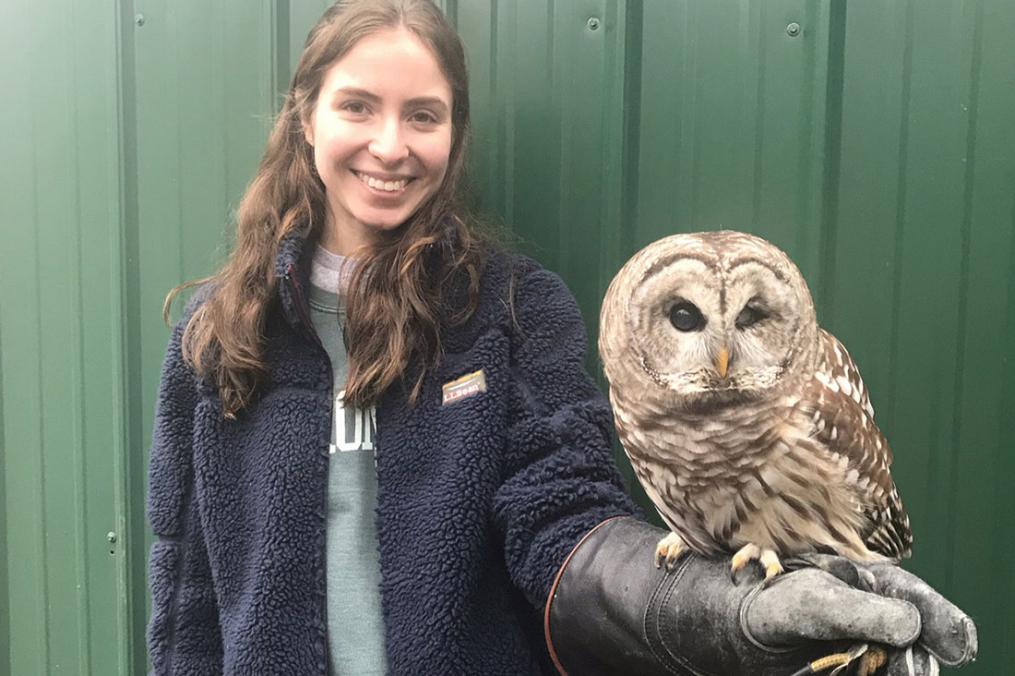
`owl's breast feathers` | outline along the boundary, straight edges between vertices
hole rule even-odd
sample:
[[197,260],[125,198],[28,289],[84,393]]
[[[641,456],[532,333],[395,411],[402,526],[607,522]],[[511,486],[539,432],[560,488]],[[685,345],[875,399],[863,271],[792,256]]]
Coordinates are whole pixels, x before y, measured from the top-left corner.
[[611,390],[619,435],[642,485],[666,523],[699,553],[709,555],[732,551],[749,542],[769,547],[783,555],[814,551],[832,551],[858,560],[897,559],[908,555],[911,539],[908,522],[887,468],[891,458],[883,438],[865,409],[865,397],[831,390],[817,376],[796,394],[779,396],[763,401],[747,401],[704,416],[669,410],[655,410],[642,399],[631,402]]

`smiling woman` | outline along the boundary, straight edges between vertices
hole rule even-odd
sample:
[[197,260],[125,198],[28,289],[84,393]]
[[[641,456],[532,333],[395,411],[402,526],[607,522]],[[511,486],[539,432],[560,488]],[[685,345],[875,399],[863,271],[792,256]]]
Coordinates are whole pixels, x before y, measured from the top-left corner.
[[[306,254],[305,240],[332,253],[351,257],[358,263],[343,297],[348,310],[344,333],[348,341],[347,402],[361,408],[370,406],[385,389],[402,377],[412,377],[412,398],[418,395],[426,369],[435,364],[442,349],[439,321],[462,321],[474,310],[483,260],[490,249],[473,226],[475,219],[463,205],[458,186],[464,170],[469,130],[468,80],[461,41],[430,1],[337,2],[310,32],[260,165],[237,211],[237,244],[224,268],[211,278],[180,286],[167,297],[166,309],[180,288],[213,280],[216,290],[188,322],[182,338],[185,352],[199,375],[214,376],[227,418],[238,414],[254,397],[265,376],[262,333],[275,286],[280,280],[298,296],[308,270],[296,260],[291,270],[280,267],[279,252],[288,245]],[[446,279],[464,279],[465,292],[449,300]]]
[[360,40],[353,49],[327,71],[317,103],[304,125],[306,140],[314,149],[314,163],[327,192],[327,219],[320,242],[327,250],[343,255],[353,255],[368,249],[378,231],[397,228],[439,188],[447,170],[452,140],[452,90],[432,51],[406,28],[385,29]]

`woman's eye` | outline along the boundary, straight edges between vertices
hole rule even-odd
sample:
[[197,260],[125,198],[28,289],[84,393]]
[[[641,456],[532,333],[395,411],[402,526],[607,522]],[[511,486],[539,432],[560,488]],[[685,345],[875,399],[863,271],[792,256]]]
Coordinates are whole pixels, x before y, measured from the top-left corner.
[[413,123],[434,124],[439,120],[434,115],[426,111],[418,111],[413,113],[410,119]]
[[737,328],[744,329],[754,325],[769,316],[764,311],[759,308],[750,305],[746,305],[741,311],[736,318],[735,323]]
[[669,310],[669,319],[672,325],[678,330],[684,332],[697,331],[703,329],[706,323],[704,318],[699,309],[694,304],[684,301],[676,304]]
[[354,114],[362,114],[368,111],[365,104],[359,101],[350,101],[345,103],[341,106],[342,110]]

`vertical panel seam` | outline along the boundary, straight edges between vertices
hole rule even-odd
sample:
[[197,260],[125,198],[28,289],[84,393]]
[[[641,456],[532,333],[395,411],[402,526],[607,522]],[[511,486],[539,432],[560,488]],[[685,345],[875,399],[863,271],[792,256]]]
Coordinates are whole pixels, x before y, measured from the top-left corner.
[[[621,70],[624,79],[621,97],[621,136],[620,209],[621,227],[625,228],[628,242],[633,242],[638,216],[640,181],[638,168],[640,162],[642,107],[642,71],[644,43],[643,34],[644,9],[641,0],[624,4],[624,16],[625,26],[621,58]],[[611,253],[610,270],[617,270],[626,256],[620,252],[620,232],[613,239],[614,245]],[[637,58],[631,58],[632,51],[637,54]]]
[[899,307],[902,284],[905,219],[906,215],[906,202],[908,195],[908,156],[912,69],[912,58],[914,35],[914,0],[907,0],[905,10],[905,34],[903,52],[898,157],[898,170],[895,219],[891,302],[892,306],[889,348],[889,376],[886,382],[887,393],[885,399],[889,424],[893,424],[895,411],[898,371],[897,366],[901,328],[899,320]]
[[[87,510],[87,477],[85,457],[85,429],[87,422],[84,413],[86,393],[82,366],[86,359],[82,326],[85,317],[82,287],[82,264],[81,179],[76,174],[73,198],[74,227],[73,250],[74,273],[77,281],[74,301],[77,308],[76,316],[70,322],[78,352],[71,365],[71,382],[76,382],[76,401],[70,414],[72,439],[73,491],[75,509],[74,520],[75,577],[77,582],[76,605],[78,619],[77,636],[79,647],[77,658],[81,673],[89,673],[90,641],[88,563],[87,555],[88,545],[86,516]],[[80,166],[79,125],[80,78],[76,71],[81,62],[73,57],[71,68],[72,73],[71,96],[72,100],[70,124],[74,141],[71,151],[72,166],[76,169]],[[78,24],[76,15],[77,5],[71,8],[71,53],[76,56],[79,45],[79,32],[72,28]]]
[[[972,51],[970,67],[969,114],[967,119],[965,168],[961,233],[961,251],[959,281],[960,287],[957,312],[956,362],[952,419],[953,417],[949,483],[956,487],[959,462],[959,447],[963,425],[961,411],[963,396],[964,371],[968,312],[973,194],[975,186],[975,145],[979,103],[979,75],[982,57],[981,47],[983,14],[982,3],[977,3],[975,10]],[[953,516],[957,507],[958,491],[954,489],[947,492],[948,507],[944,512],[948,521],[945,529],[948,534],[945,579],[946,587],[951,587],[954,578],[955,546],[957,524]]]
[[822,272],[819,277],[821,303],[823,308],[831,308],[836,281],[838,228],[842,139],[842,124],[844,91],[846,16],[848,9],[846,1],[830,0],[828,24],[828,48],[826,66],[824,153],[822,188],[822,222],[820,247]]
[[764,146],[764,126],[765,114],[763,102],[765,79],[766,53],[766,46],[767,42],[764,38],[764,33],[766,29],[765,16],[765,3],[759,3],[757,7],[758,15],[758,20],[756,28],[757,44],[756,82],[754,96],[755,115],[754,126],[754,156],[752,182],[751,222],[749,226],[752,232],[758,232],[761,209],[762,177]]
[[[178,266],[176,284],[186,280],[186,248],[184,240],[185,235],[184,220],[184,208],[183,181],[181,175],[183,170],[181,158],[185,157],[183,147],[185,130],[182,121],[181,103],[184,99],[180,84],[180,75],[178,69],[174,67],[173,78],[175,88],[176,146],[175,186],[176,190],[176,205],[177,255]],[[174,66],[181,63],[179,27],[179,16],[167,10],[171,5],[167,4],[165,20],[167,25],[166,35],[172,42],[173,49],[172,53]]]
[[[612,43],[604,37],[603,64],[603,76],[609,87],[604,87],[607,97],[601,110],[603,137],[607,142],[603,144],[603,171],[601,175],[603,200],[601,206],[598,234],[600,245],[595,286],[597,300],[601,299],[609,282],[610,272],[616,262],[619,231],[623,225],[626,130],[627,115],[626,108],[627,75],[628,2],[624,0],[614,0],[609,11],[604,6],[604,17],[607,27],[614,26]],[[598,339],[598,322],[596,317],[589,317],[588,321],[595,332],[590,338]],[[589,351],[590,363],[595,363],[595,346],[591,345]],[[597,369],[591,371],[598,376]]]
[[111,251],[112,269],[110,334],[113,342],[112,406],[114,469],[114,500],[115,528],[121,535],[121,554],[115,559],[118,603],[116,613],[121,646],[118,658],[122,674],[131,673],[136,660],[145,668],[146,652],[134,625],[145,618],[134,613],[134,566],[139,556],[144,562],[144,555],[138,552],[141,541],[134,543],[132,539],[136,518],[130,508],[133,498],[132,463],[128,451],[137,437],[136,405],[129,393],[140,380],[140,371],[132,367],[131,336],[140,333],[132,328],[140,320],[130,312],[132,289],[137,287],[127,283],[133,272],[131,262],[132,247],[137,245],[128,232],[138,222],[136,114],[131,108],[136,102],[133,0],[117,0],[113,5],[115,93],[113,107],[117,128],[115,136],[117,162],[116,173],[116,222],[111,228],[114,238]]
[[[39,447],[37,448],[39,473],[37,499],[39,520],[37,532],[41,534],[38,541],[39,550],[37,555],[40,563],[36,570],[39,582],[38,587],[41,592],[36,599],[40,610],[39,614],[42,624],[38,631],[40,657],[45,673],[50,673],[49,614],[48,563],[46,537],[46,522],[45,439],[43,384],[43,360],[41,350],[36,350],[37,396],[37,409],[40,413],[38,424]],[[34,270],[36,319],[35,334],[41,337],[43,333],[43,325],[40,308],[42,307],[41,296],[40,254],[38,228],[31,228],[34,253]],[[33,142],[32,171],[32,205],[33,223],[37,225],[40,219],[39,206],[39,145]],[[35,116],[29,116],[30,124],[28,132],[32,140],[36,138]],[[33,58],[28,58],[29,70],[37,60]],[[28,82],[37,82],[30,72]]]
[[[996,415],[999,443],[995,451],[995,457],[1005,454],[1004,438],[1011,434],[1010,412],[1015,408],[1015,378],[1006,378],[1002,377],[1002,387],[997,402]],[[1015,336],[1015,272],[1010,265],[1006,288],[1006,315],[1007,319],[1005,334],[1010,339]],[[1001,502],[1002,505],[1013,506],[1010,488],[1010,476],[997,471],[994,475],[994,503]],[[1001,619],[1001,630],[998,635],[1011,636],[1015,627],[1015,611],[1011,604],[1001,604],[1005,611]],[[1008,262],[1015,261],[1015,200],[1013,198],[1009,226],[1010,231]],[[1002,576],[1008,588],[1006,593],[1002,593],[1001,598],[1011,599],[1015,590],[1015,582],[1011,576]],[[1000,551],[994,561],[1004,561],[1009,560],[1004,551]],[[1011,547],[1011,538],[1002,536],[995,542],[1004,543]],[[1007,372],[1012,373],[1012,358],[1009,354]],[[1011,647],[1007,646],[1006,652],[1011,655]],[[954,531],[948,534],[954,539]],[[994,465],[1000,468],[1001,462]]]
[[[499,0],[490,0],[490,24],[487,32],[489,40],[488,49],[489,53],[487,79],[489,86],[488,112],[490,116],[494,139],[493,144],[493,160],[488,167],[488,171],[492,174],[490,184],[503,186],[504,166],[504,143],[502,131],[502,106],[498,106],[497,99],[498,90],[497,71],[498,49]],[[504,214],[504,204],[500,203],[495,206],[498,213]],[[494,199],[504,200],[503,191],[498,191]]]
[[[502,212],[513,229],[516,229],[514,201],[515,193],[515,126],[517,99],[514,77],[518,69],[513,67],[503,80],[506,91],[498,110],[499,141],[501,145],[500,154],[502,161],[502,172],[504,191],[504,208]],[[497,48],[499,52],[509,48],[512,52],[500,59],[496,53],[491,60],[491,66],[496,72],[498,62],[502,67],[505,63],[516,64],[517,59],[514,50],[518,42],[513,39],[503,39],[498,33]],[[503,20],[498,19],[495,24],[501,26],[506,30],[516,31],[517,21],[517,10],[514,4],[510,4]],[[502,36],[506,38],[515,36]]]
[[288,94],[288,81],[291,77],[292,66],[289,62],[290,48],[290,0],[268,0],[271,49],[271,57],[272,94],[269,108],[274,115],[278,106],[276,97],[281,94]]
[[[819,293],[811,298],[821,299],[821,267],[813,265],[820,254],[821,223],[820,218],[821,195],[816,193],[821,181],[815,182],[814,177],[822,175],[822,170],[815,168],[815,148],[825,131],[824,124],[827,120],[824,107],[827,101],[819,101],[817,74],[820,70],[826,81],[826,93],[830,66],[828,60],[831,25],[820,26],[822,7],[828,9],[829,3],[808,4],[803,8],[806,25],[816,27],[809,31],[805,30],[801,50],[803,57],[800,72],[800,90],[799,105],[801,112],[800,126],[802,143],[798,143],[795,168],[796,184],[793,222],[794,232],[793,241],[802,263],[808,268],[808,275],[815,283],[810,287]],[[819,55],[819,36],[825,40],[825,54]],[[808,226],[811,222],[818,224],[817,237]],[[825,19],[830,22],[831,10]],[[819,114],[824,116],[819,122]]]
[[[225,220],[227,225],[231,220],[230,213],[230,162],[229,151],[230,147],[229,122],[229,105],[230,101],[225,83],[227,77],[226,73],[228,65],[225,46],[227,42],[227,22],[220,16],[219,21],[220,38],[217,47],[217,54],[219,61],[218,75],[219,79],[219,93],[221,104],[221,122],[223,130],[221,148],[222,190],[222,200],[221,204],[225,206]],[[223,229],[228,231],[228,225]]]
[[[6,449],[0,455],[0,610],[0,633],[6,640],[0,642],[0,667],[10,668],[11,655],[10,644],[10,600],[9,589],[10,579],[9,566],[10,552],[8,534],[8,515],[6,477],[8,478]],[[3,332],[0,330],[0,448],[4,449],[8,448],[5,425],[7,410],[4,404],[3,349]]]
[[699,95],[699,87],[696,75],[698,66],[697,39],[698,31],[692,28],[698,18],[698,3],[692,2],[687,5],[687,19],[684,25],[684,41],[687,57],[685,64],[685,77],[683,81],[693,83],[689,88],[690,94],[686,106],[689,112],[687,121],[682,130],[691,135],[690,152],[690,164],[691,168],[689,173],[691,180],[689,217],[694,230],[699,230],[703,224],[698,222],[699,195],[698,165],[700,144],[699,143],[697,106]]

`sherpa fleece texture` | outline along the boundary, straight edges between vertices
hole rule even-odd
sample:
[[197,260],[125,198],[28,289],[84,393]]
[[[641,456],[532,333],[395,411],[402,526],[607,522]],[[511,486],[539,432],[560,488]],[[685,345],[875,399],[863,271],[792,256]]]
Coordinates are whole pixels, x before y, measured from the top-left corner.
[[[429,374],[416,407],[408,406],[405,386],[392,386],[377,406],[378,528],[386,653],[391,674],[523,674],[552,672],[541,633],[540,613],[557,569],[582,536],[607,517],[636,512],[616,471],[611,450],[612,421],[609,406],[582,368],[587,339],[576,303],[560,279],[526,258],[495,253],[482,276],[480,308],[467,324],[443,330],[446,354],[435,373]],[[294,235],[283,242],[278,256],[279,300],[266,326],[269,378],[256,403],[234,421],[223,420],[216,392],[197,379],[181,357],[181,328],[207,293],[197,293],[171,336],[162,374],[150,462],[148,516],[156,537],[148,562],[153,609],[146,639],[155,674],[326,674],[325,507],[332,397],[330,363],[302,318],[300,290],[309,268],[303,241]],[[489,390],[443,407],[441,384],[482,368]]]

